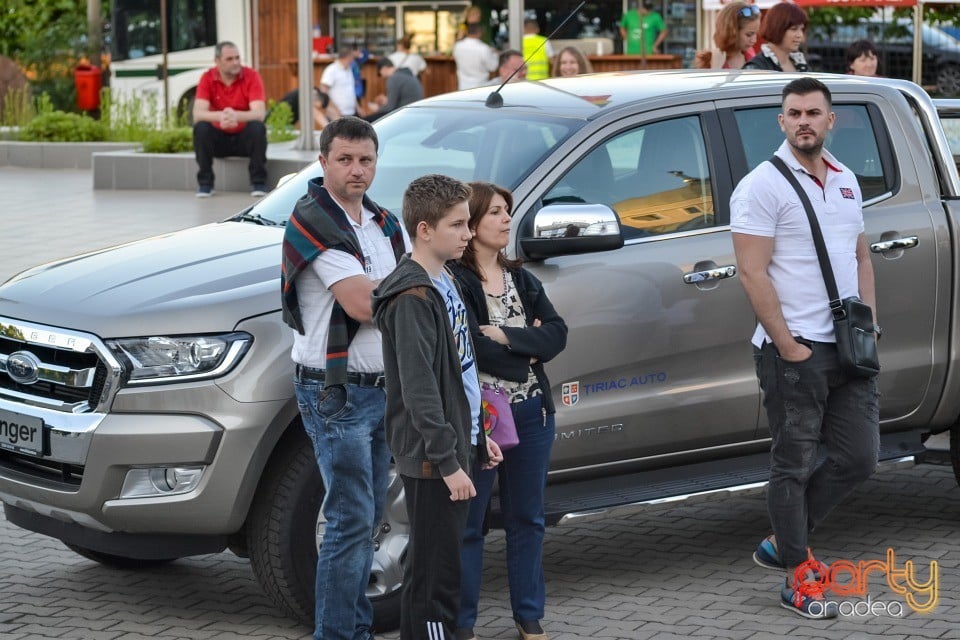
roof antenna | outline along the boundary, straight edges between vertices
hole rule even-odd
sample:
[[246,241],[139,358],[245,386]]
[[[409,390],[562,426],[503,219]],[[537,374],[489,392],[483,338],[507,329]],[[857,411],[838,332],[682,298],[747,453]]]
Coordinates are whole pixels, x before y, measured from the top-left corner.
[[551,40],[558,31],[574,16],[580,11],[587,1],[583,0],[579,4],[554,30],[523,62],[523,64],[513,71],[510,76],[497,87],[497,89],[488,96],[485,102],[485,106],[489,108],[499,108],[503,106],[503,99],[500,92],[504,85],[511,81],[521,68],[525,67],[527,63],[547,42]]

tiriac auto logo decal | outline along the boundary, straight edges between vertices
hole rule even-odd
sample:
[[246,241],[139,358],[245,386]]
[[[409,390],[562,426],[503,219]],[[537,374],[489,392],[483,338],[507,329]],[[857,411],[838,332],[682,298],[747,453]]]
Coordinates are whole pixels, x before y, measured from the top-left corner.
[[928,614],[936,608],[939,597],[939,566],[935,560],[930,562],[927,581],[919,580],[913,560],[907,560],[898,566],[896,555],[892,547],[886,550],[886,560],[862,560],[857,563],[846,560],[837,561],[828,566],[811,557],[796,568],[794,575],[795,593],[800,597],[809,595],[818,599],[812,603],[810,613],[815,616],[823,614],[829,603],[836,603],[839,615],[861,617],[887,615],[897,617],[904,616],[904,605],[898,600],[887,601],[873,600],[868,591],[872,577],[875,585],[884,578],[889,589],[895,594],[902,597],[910,609],[917,613]]

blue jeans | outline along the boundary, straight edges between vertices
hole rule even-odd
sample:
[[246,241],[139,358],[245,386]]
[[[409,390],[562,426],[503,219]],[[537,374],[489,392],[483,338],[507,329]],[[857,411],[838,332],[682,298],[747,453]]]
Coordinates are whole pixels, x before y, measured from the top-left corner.
[[[837,350],[833,343],[812,343],[812,356],[803,362],[783,361],[773,343],[768,343],[754,353],[772,437],[770,478],[767,493],[768,509],[780,557],[786,567],[793,567],[805,561],[808,535],[844,497],[872,474],[877,464],[879,449],[879,397],[876,378],[849,377],[840,371]],[[821,462],[817,462],[819,453],[825,454]]]
[[542,564],[542,549],[545,530],[544,507],[544,493],[551,450],[555,437],[555,422],[553,414],[543,415],[542,395],[511,405],[519,437],[519,445],[504,453],[504,461],[493,470],[482,470],[475,464],[473,478],[477,494],[471,501],[461,553],[461,598],[458,627],[473,628],[476,622],[483,563],[484,522],[495,479],[499,474],[499,496],[506,538],[506,555],[511,606],[516,621],[539,621],[544,617],[545,585]]
[[326,524],[318,555],[316,583],[315,639],[320,640],[366,640],[372,637],[373,608],[366,594],[373,557],[373,532],[382,515],[389,479],[390,454],[386,443],[383,419],[385,396],[382,388],[352,385],[336,385],[324,388],[322,382],[303,378],[295,381],[295,390],[305,430],[311,439],[325,489],[322,511]]

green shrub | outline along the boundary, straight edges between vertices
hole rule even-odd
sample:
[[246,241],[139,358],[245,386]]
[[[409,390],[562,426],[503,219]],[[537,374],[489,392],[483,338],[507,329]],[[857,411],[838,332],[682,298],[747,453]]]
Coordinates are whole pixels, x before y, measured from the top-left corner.
[[268,112],[265,120],[265,124],[267,131],[267,138],[270,143],[289,141],[297,138],[298,134],[292,127],[293,119],[293,114],[290,105],[285,102],[277,102],[271,99],[268,103]]
[[36,112],[32,98],[29,85],[23,87],[14,89],[10,89],[2,99],[2,117],[0,117],[0,126],[13,127],[21,127],[25,125],[35,116]]
[[58,111],[40,114],[20,130],[19,139],[25,141],[76,142],[105,141],[108,136],[107,128],[100,122],[86,116]]
[[143,151],[149,153],[175,153],[193,151],[193,144],[192,129],[188,127],[179,127],[160,130],[147,133],[143,140]]
[[101,119],[109,130],[110,141],[141,142],[149,135],[161,129],[162,114],[155,95],[144,95],[139,92],[132,92],[128,95],[114,95],[109,88],[103,88],[100,95],[101,99]]

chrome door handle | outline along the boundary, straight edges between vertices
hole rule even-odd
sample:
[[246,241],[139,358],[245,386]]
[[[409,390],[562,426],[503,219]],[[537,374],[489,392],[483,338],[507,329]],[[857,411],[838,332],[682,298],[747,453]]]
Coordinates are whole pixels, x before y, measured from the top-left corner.
[[705,270],[692,272],[683,274],[683,281],[688,284],[694,284],[714,280],[720,280],[732,277],[736,275],[736,265],[727,265]]
[[870,245],[870,251],[873,253],[880,253],[892,250],[911,248],[917,246],[919,242],[917,235],[908,237],[877,242]]

